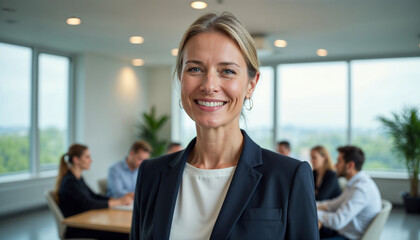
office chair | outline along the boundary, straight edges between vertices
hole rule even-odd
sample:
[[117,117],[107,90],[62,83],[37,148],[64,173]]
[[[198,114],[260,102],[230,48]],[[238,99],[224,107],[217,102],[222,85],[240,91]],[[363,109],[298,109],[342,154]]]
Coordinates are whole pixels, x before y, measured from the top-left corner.
[[361,239],[362,240],[379,240],[381,235],[382,230],[388,218],[392,208],[392,204],[388,200],[382,199],[382,208],[381,212],[377,214],[377,215],[372,221],[368,227],[365,231]]
[[102,179],[99,179],[98,181],[98,185],[100,193],[101,194],[106,196],[107,192],[107,182],[108,182],[106,178]]
[[[67,238],[65,238],[65,234],[67,227],[65,224],[63,224],[64,217],[54,198],[54,190],[46,190],[44,194],[46,198],[48,206],[50,210],[53,214],[55,221],[56,221],[58,233],[61,240],[72,240]],[[94,239],[77,239],[80,240],[96,240]]]

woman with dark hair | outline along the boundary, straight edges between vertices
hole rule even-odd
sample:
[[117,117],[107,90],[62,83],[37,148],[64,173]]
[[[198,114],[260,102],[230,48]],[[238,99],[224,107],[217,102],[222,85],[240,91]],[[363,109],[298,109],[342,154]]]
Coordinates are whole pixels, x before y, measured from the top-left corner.
[[317,146],[312,148],[310,153],[314,179],[315,187],[315,197],[317,201],[332,199],[337,197],[341,194],[341,190],[338,183],[338,179],[336,174],[334,168],[331,158],[328,152],[325,147],[321,146]]
[[[119,205],[127,205],[131,204],[131,199],[127,196],[117,199],[110,198],[94,193],[85,183],[82,176],[82,171],[89,169],[92,161],[88,147],[80,144],[73,144],[68,150],[68,152],[61,157],[54,196],[64,216],[67,217],[93,209],[106,208]],[[68,227],[66,231],[65,237],[68,238],[92,237],[98,239],[127,239],[128,235],[124,234],[83,229]]]
[[193,139],[185,150],[163,156],[155,159],[145,160],[139,168],[134,204],[131,239],[180,239],[185,240],[218,239],[319,239],[312,173],[309,164],[260,148],[239,126],[239,121],[243,107],[249,110],[253,107],[252,96],[260,76],[257,53],[252,37],[244,27],[231,13],[221,14],[206,14],[195,21],[185,33],[179,47],[175,72],[181,84],[180,104],[196,125],[197,137]]

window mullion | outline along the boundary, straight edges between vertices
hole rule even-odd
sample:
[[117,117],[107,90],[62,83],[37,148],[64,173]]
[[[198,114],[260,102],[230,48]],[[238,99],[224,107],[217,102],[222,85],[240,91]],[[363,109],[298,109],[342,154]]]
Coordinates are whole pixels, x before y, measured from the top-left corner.
[[39,54],[37,49],[33,48],[32,58],[31,83],[31,113],[30,148],[30,165],[32,175],[37,176],[39,175],[39,170],[40,166],[39,159],[39,138],[38,115],[38,93],[39,88],[38,81],[38,75],[39,69],[38,58]]
[[352,124],[352,91],[351,66],[351,62],[349,61],[347,61],[348,77],[347,81],[348,83],[348,113],[347,140],[347,144],[350,145],[352,141],[352,128],[351,130]]

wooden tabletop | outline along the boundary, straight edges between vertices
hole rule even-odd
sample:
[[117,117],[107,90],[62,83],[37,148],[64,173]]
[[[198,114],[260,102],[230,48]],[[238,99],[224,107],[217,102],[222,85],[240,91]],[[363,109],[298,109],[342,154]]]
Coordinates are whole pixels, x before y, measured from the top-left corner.
[[64,219],[63,223],[69,226],[73,227],[89,229],[115,232],[126,233],[130,233],[131,229],[132,211],[128,211],[113,209],[98,209],[94,210],[91,210],[75,215],[69,217]]

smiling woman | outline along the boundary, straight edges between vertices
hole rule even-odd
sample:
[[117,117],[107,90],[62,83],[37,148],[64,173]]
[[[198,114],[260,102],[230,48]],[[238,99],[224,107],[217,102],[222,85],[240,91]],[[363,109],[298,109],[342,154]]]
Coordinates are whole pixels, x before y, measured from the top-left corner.
[[[193,23],[184,35],[179,47],[175,72],[181,82],[181,99],[184,110],[195,123],[197,135],[185,150],[151,160],[145,160],[139,170],[133,214],[131,239],[318,239],[318,228],[312,174],[308,163],[282,156],[258,146],[239,126],[240,115],[246,100],[251,99],[258,82],[260,74],[256,50],[251,36],[237,19],[229,13],[204,15]],[[301,230],[304,225],[305,231]]]

